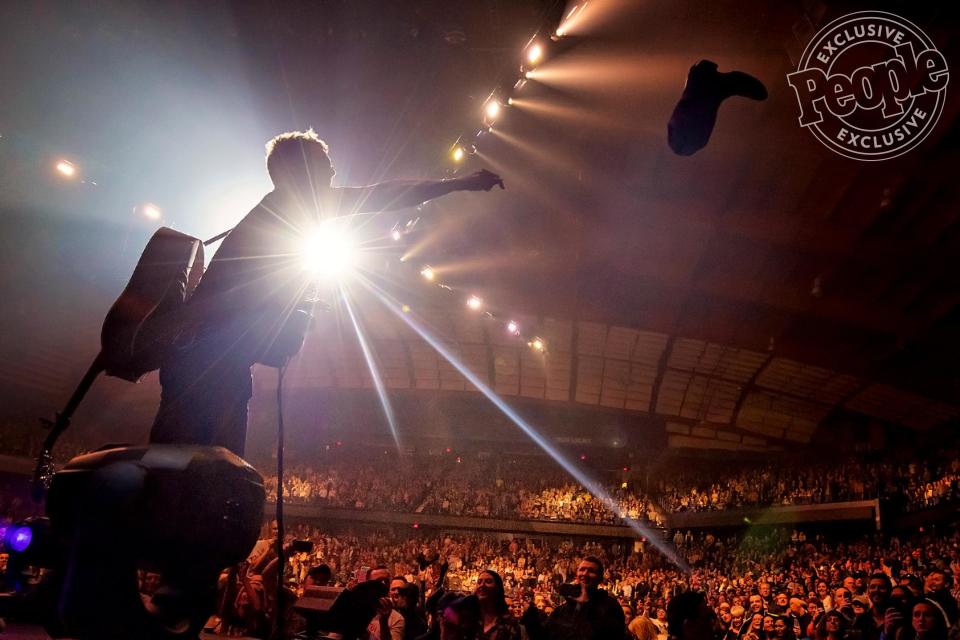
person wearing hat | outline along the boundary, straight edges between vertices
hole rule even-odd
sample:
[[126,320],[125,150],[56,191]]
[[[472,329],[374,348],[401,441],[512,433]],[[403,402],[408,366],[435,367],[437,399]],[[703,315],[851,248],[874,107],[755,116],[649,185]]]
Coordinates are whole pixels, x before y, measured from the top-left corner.
[[868,612],[870,608],[870,601],[868,597],[864,595],[856,595],[851,599],[851,604],[854,615],[854,622],[864,617]]

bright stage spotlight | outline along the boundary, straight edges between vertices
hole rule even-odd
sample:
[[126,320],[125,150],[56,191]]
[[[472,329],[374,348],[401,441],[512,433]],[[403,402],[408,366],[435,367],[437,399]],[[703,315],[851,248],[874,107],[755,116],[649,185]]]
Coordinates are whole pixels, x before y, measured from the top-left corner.
[[519,335],[520,329],[518,324],[516,321],[510,320],[506,327],[508,332],[512,335]]
[[344,275],[355,266],[357,259],[357,250],[354,240],[344,227],[333,220],[322,223],[308,233],[303,240],[300,249],[300,256],[303,269],[322,278],[329,279]]
[[578,4],[573,7],[563,19],[560,25],[556,30],[556,36],[561,37],[566,36],[576,19],[589,2],[588,0],[580,4]]
[[59,160],[55,166],[56,171],[63,176],[67,178],[71,178],[75,176],[76,172],[76,168],[73,164],[68,161],[64,160]]
[[401,239],[402,235],[400,231],[400,230],[395,228],[391,232],[391,237],[394,241],[398,241]]
[[495,98],[491,98],[486,104],[484,110],[487,120],[492,122],[497,118],[499,114],[501,109],[501,105]]
[[543,353],[546,347],[545,343],[542,339],[538,337],[534,337],[528,344],[531,348],[538,352]]
[[433,269],[429,266],[425,266],[420,272],[421,276],[428,281],[434,281],[435,277],[435,273]]
[[483,302],[481,298],[475,295],[471,295],[466,302],[467,306],[472,310],[476,311],[482,308]]
[[162,212],[160,208],[153,204],[147,203],[141,207],[141,212],[143,216],[151,220],[159,220],[162,216]]
[[534,43],[527,51],[527,61],[530,65],[534,65],[538,64],[541,60],[543,56],[544,51],[542,46],[538,43]]
[[452,153],[452,157],[453,161],[458,163],[462,161],[465,156],[465,152],[462,146],[457,145],[454,149]]

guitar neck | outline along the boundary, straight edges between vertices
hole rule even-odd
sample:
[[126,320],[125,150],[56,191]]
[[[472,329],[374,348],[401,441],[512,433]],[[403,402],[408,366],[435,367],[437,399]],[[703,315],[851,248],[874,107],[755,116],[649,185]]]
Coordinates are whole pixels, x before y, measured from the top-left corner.
[[52,450],[59,436],[69,427],[71,418],[98,376],[104,369],[104,359],[102,351],[93,361],[61,412],[56,414],[56,419],[52,422],[42,421],[50,426],[50,430],[45,439],[37,459],[37,463],[34,472],[32,493],[34,501],[38,504],[42,502],[51,483],[55,470],[53,462]]
[[44,444],[44,449],[49,450],[57,438],[70,424],[70,420],[77,409],[99,375],[104,369],[104,359],[101,352],[91,364],[61,412],[57,413],[53,427]]

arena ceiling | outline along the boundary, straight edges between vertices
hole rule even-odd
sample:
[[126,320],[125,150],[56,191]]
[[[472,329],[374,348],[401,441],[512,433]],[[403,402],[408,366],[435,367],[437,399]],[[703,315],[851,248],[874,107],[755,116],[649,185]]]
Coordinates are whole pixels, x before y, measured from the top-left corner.
[[[960,288],[957,284],[960,226],[958,93],[952,86],[939,125],[918,150],[886,163],[860,163],[835,156],[798,126],[795,98],[784,80],[817,25],[862,6],[855,3],[701,2],[594,2],[596,14],[572,48],[543,66],[543,77],[524,86],[523,100],[546,108],[511,108],[463,170],[488,166],[504,174],[508,191],[452,197],[427,206],[407,252],[411,273],[392,267],[413,305],[474,370],[504,396],[657,415],[678,435],[748,446],[809,441],[819,424],[843,411],[920,429],[957,419],[960,405]],[[462,133],[472,131],[487,92],[516,76],[516,59],[527,38],[543,24],[555,24],[564,9],[545,1],[456,3],[425,0],[406,3],[183,3],[162,15],[148,3],[118,3],[94,16],[65,4],[3,8],[4,55],[17,63],[0,70],[0,80],[23,91],[0,98],[0,161],[5,170],[3,290],[6,299],[0,371],[7,406],[21,408],[62,400],[96,348],[96,331],[103,312],[119,291],[150,229],[129,222],[124,201],[161,183],[171,207],[191,212],[177,226],[196,235],[211,235],[243,211],[212,219],[189,207],[210,181],[230,191],[239,178],[210,171],[212,135],[228,158],[260,174],[259,144],[277,130],[313,124],[329,140],[344,184],[443,173],[445,149]],[[770,89],[767,102],[727,101],[710,145],[694,157],[675,157],[665,145],[665,126],[689,66],[703,57],[756,74]],[[421,341],[370,304],[363,310],[389,389],[469,391],[469,385]],[[361,389],[371,383],[355,341],[340,334],[313,334],[294,385]],[[41,162],[22,157],[58,145],[96,156],[115,186],[111,193],[63,193],[30,175]],[[943,6],[889,3],[883,6],[920,24],[954,66],[959,65],[957,26]],[[537,354],[464,308],[456,295],[475,290],[503,317],[515,317],[548,341],[547,355]],[[231,124],[228,88],[250,98],[243,106],[255,126],[237,126],[237,140],[216,130],[218,112]],[[157,82],[182,92],[183,105],[144,103],[125,94],[154,90]],[[415,264],[430,263],[454,293],[433,290],[417,280]],[[107,386],[118,397],[154,403],[156,389]],[[138,44],[153,80],[117,57]],[[204,91],[220,92],[208,105]]]

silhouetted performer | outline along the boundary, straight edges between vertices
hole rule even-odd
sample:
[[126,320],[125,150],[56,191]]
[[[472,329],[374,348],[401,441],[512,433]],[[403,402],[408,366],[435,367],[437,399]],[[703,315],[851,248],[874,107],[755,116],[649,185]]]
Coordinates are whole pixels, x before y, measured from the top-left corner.
[[718,72],[716,63],[706,60],[702,60],[690,68],[683,93],[672,114],[668,126],[668,142],[672,150],[679,155],[691,155],[703,148],[708,142],[716,121],[719,106],[727,97],[740,96],[760,101],[767,99],[767,89],[757,78],[740,71]]
[[161,402],[149,439],[154,443],[179,443],[223,446],[240,456],[244,453],[248,402],[252,394],[251,366],[256,363],[280,366],[301,348],[309,318],[300,307],[310,279],[303,269],[299,248],[309,229],[320,221],[341,214],[382,211],[414,206],[455,191],[488,191],[495,185],[504,186],[499,176],[485,170],[460,178],[441,181],[392,181],[365,187],[333,188],[330,183],[335,174],[326,145],[313,131],[284,133],[267,143],[267,169],[275,188],[227,235],[188,303],[186,327],[160,368]]

